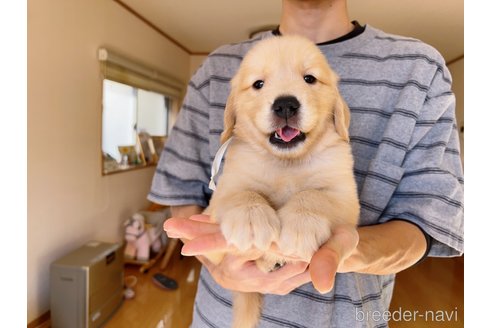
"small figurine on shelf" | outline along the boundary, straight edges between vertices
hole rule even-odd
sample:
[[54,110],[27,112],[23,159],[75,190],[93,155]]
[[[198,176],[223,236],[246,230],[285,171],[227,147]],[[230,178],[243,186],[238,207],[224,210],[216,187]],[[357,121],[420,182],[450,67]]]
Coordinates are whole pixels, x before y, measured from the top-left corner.
[[148,261],[150,257],[150,247],[155,252],[159,252],[162,246],[161,239],[161,232],[151,225],[146,225],[144,215],[137,213],[130,219],[125,222],[125,235],[126,245],[124,253],[127,259],[136,259],[139,261]]

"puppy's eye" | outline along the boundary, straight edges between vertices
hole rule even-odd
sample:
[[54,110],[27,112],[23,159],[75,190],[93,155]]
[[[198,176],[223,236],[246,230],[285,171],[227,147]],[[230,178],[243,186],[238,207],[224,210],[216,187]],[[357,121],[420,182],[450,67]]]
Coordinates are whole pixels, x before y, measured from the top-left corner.
[[264,81],[260,80],[258,80],[253,83],[253,88],[257,89],[261,89],[264,85]]
[[309,84],[314,84],[317,80],[314,76],[310,75],[305,75],[304,78],[305,82]]

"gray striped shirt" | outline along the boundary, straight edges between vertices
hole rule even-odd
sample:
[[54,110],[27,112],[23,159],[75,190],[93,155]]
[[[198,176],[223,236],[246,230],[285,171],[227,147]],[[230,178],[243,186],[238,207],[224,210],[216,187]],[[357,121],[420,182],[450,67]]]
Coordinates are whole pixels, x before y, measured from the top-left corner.
[[[429,256],[455,256],[463,253],[463,179],[455,117],[455,99],[451,89],[451,77],[442,57],[435,49],[415,39],[387,34],[367,25],[362,34],[339,43],[320,45],[330,64],[340,77],[339,89],[351,110],[350,139],[355,162],[354,166],[361,206],[360,225],[371,225],[398,218],[414,222],[431,237]],[[169,205],[181,205],[194,204],[206,207],[211,195],[208,185],[212,160],[219,147],[219,137],[223,127],[223,113],[229,90],[229,82],[247,51],[260,39],[272,37],[272,33],[267,32],[252,40],[221,47],[212,53],[191,79],[181,111],[161,156],[148,199],[157,203]],[[361,312],[388,310],[394,282],[394,275],[372,275],[353,273],[337,274],[334,290],[322,296],[309,283],[284,296],[266,295],[259,327],[386,327],[388,322],[365,317],[361,320]],[[231,293],[216,284],[206,270],[202,268],[195,304],[193,327],[229,327],[231,320]]]

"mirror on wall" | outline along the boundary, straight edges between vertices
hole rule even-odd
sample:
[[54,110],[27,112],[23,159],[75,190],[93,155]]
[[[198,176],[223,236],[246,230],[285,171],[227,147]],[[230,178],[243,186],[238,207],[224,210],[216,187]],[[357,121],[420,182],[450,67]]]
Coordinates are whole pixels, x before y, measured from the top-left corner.
[[176,117],[179,106],[178,102],[181,98],[183,90],[183,84],[179,81],[152,68],[114,52],[100,47],[98,55],[101,62],[102,82],[102,171],[104,175],[147,167],[156,165],[168,134]]
[[104,78],[103,85],[103,107],[102,130],[103,173],[107,174],[156,164],[170,128],[169,119],[172,103],[171,99],[160,93],[145,90]]

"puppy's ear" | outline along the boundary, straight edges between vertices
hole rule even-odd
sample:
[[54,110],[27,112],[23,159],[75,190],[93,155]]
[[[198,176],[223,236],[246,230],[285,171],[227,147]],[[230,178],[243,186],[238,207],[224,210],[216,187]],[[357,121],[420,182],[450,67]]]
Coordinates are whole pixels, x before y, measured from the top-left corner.
[[220,139],[222,145],[225,141],[227,141],[232,136],[235,124],[236,119],[235,106],[235,98],[234,93],[232,90],[227,100],[225,109],[224,114],[224,129],[222,133]]
[[350,111],[347,105],[339,93],[335,102],[334,111],[334,123],[336,132],[340,135],[343,140],[349,142],[349,133],[350,115]]

